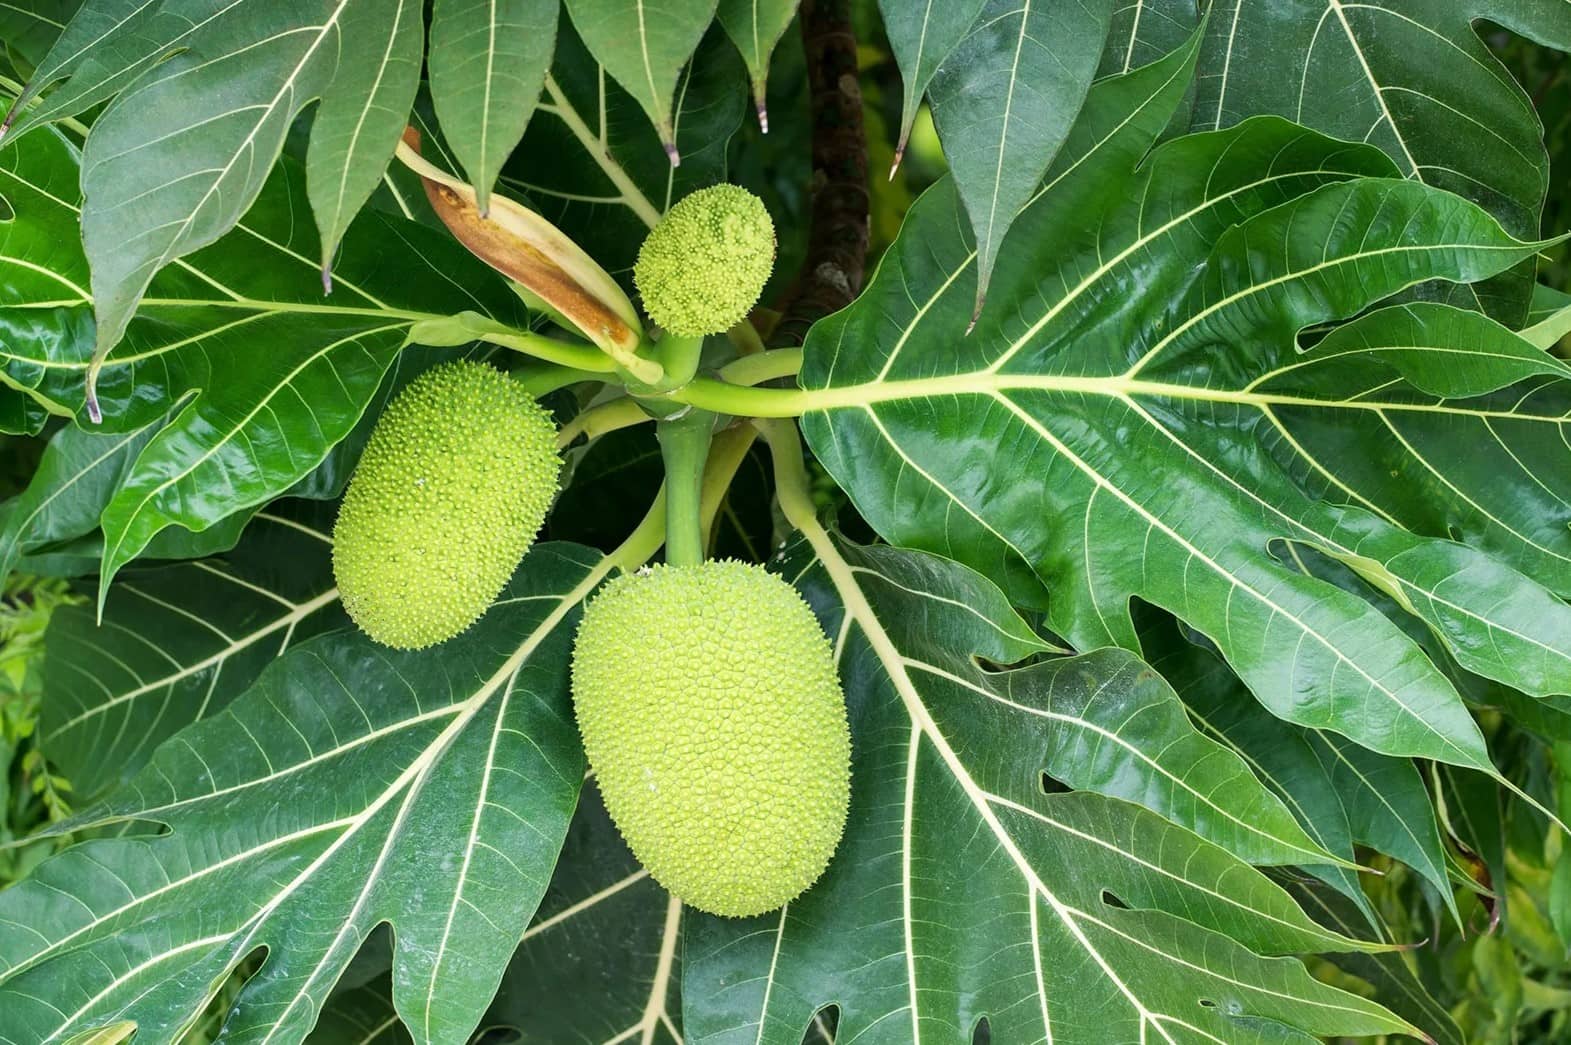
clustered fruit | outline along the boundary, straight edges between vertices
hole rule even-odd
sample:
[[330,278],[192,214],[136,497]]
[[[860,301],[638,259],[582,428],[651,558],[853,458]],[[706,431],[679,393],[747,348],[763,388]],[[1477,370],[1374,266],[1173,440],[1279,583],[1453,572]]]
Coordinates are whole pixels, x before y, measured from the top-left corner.
[[[657,881],[693,907],[726,916],[749,916],[778,908],[803,892],[824,872],[841,838],[849,805],[850,733],[831,648],[813,613],[792,586],[755,564],[710,561],[689,565],[660,565],[613,579],[589,602],[575,640],[572,668],[573,703],[585,749],[608,810],[634,853]],[[531,546],[550,508],[561,470],[554,423],[544,409],[504,372],[479,362],[457,362],[436,366],[413,380],[380,417],[343,500],[334,533],[334,569],[347,613],[373,640],[398,649],[417,650],[457,637],[487,612]],[[774,231],[762,202],[739,187],[725,185],[694,193],[676,205],[644,243],[634,275],[648,313],[670,335],[693,337],[724,331],[745,317],[771,273]]]
[[372,638],[394,648],[416,649],[442,642],[464,631],[482,615],[508,581],[540,529],[556,491],[560,466],[553,421],[534,399],[504,373],[480,362],[455,362],[431,368],[413,381],[389,406],[379,419],[344,497],[334,529],[334,567],[345,611]]
[[650,233],[641,247],[634,269],[634,280],[649,316],[667,332],[684,338],[724,332],[747,316],[772,272],[776,240],[772,220],[760,199],[739,186],[724,184],[697,191],[679,201]]
[[849,737],[845,709],[830,646],[811,611],[792,586],[759,566],[733,561],[712,561],[692,566],[661,566],[610,581],[586,610],[575,644],[572,687],[578,724],[607,809],[635,854],[661,884],[692,905],[720,915],[749,916],[777,908],[802,892],[823,873],[841,836],[849,801]]

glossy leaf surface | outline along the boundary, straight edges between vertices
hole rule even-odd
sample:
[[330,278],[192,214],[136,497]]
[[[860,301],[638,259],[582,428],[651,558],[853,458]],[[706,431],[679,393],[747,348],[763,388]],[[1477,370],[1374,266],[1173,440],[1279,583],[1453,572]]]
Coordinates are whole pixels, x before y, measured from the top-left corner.
[[[1185,91],[1184,53],[1099,86],[1046,185],[1018,221],[994,284],[1000,306],[965,336],[976,258],[948,182],[918,203],[870,289],[851,307],[817,326],[806,344],[804,429],[815,452],[885,538],[951,555],[1002,581],[1017,600],[1038,604],[1050,586],[1049,622],[1077,648],[1137,644],[1128,604],[1132,596],[1165,608],[1208,636],[1263,703],[1285,720],[1341,733],[1374,750],[1489,768],[1482,738],[1449,680],[1399,628],[1364,599],[1287,567],[1277,557],[1281,543],[1302,543],[1340,561],[1437,630],[1470,670],[1540,694],[1571,689],[1571,610],[1523,572],[1548,579],[1571,542],[1564,524],[1547,547],[1511,523],[1517,505],[1557,500],[1567,450],[1553,412],[1524,407],[1520,424],[1540,456],[1493,478],[1486,500],[1468,496],[1470,454],[1431,460],[1422,447],[1448,424],[1484,424],[1528,387],[1561,396],[1571,371],[1491,323],[1486,349],[1473,347],[1482,318],[1434,304],[1372,312],[1304,352],[1295,339],[1307,326],[1350,317],[1403,288],[1431,279],[1479,280],[1534,254],[1473,204],[1417,183],[1381,177],[1390,164],[1377,150],[1339,143],[1269,117],[1146,151]],[[1382,500],[1348,504],[1364,461],[1385,458],[1411,472],[1431,499],[1411,498],[1407,485],[1385,483]],[[1432,510],[1445,510],[1451,529],[1435,527]],[[1498,419],[1515,434],[1517,410]]]
[[[1267,878],[1192,833],[1132,804],[1088,791],[1044,793],[1044,772],[1057,775],[1053,746],[1073,742],[1077,726],[1053,718],[1060,685],[1111,709],[1128,696],[1130,656],[1112,649],[995,674],[977,663],[1010,664],[1042,648],[993,586],[969,570],[931,555],[849,546],[810,530],[811,550],[784,564],[835,638],[854,734],[852,812],[845,839],[824,879],[776,915],[742,921],[700,918],[689,924],[684,973],[685,1023],[691,1041],[798,1043],[821,1004],[839,1005],[839,1035],[870,1042],[962,1042],[985,1016],[995,1040],[1100,1043],[1160,1035],[1170,1041],[1311,1041],[1310,1034],[1399,1032],[1405,1026],[1380,1008],[1317,983],[1293,960],[1257,956],[1350,946],[1317,928]],[[1099,746],[1139,735],[1138,714]],[[1197,782],[1214,763],[1187,766],[1185,778]]]
[[226,1029],[286,1041],[302,1041],[332,986],[374,927],[388,921],[394,928],[393,994],[399,1014],[417,1042],[462,1040],[478,1024],[511,952],[546,888],[585,770],[567,698],[567,655],[576,608],[609,569],[609,561],[567,544],[532,550],[503,597],[478,626],[444,647],[444,657],[392,653],[355,633],[330,634],[289,652],[221,715],[187,729],[162,747],[144,772],[74,823],[156,822],[169,828],[163,836],[98,839],[68,849],[0,898],[0,922],[32,930],[0,935],[0,1005],[7,1042],[61,1042],[84,1030],[126,1018],[153,1040],[170,1040],[240,959],[265,946],[269,959],[246,985]]

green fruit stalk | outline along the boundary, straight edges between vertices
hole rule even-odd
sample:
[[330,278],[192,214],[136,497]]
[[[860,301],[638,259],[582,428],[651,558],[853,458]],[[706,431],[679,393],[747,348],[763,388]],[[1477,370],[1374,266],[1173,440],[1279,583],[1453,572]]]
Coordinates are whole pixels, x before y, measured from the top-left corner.
[[845,707],[830,647],[813,614],[794,588],[758,566],[726,560],[689,566],[662,566],[611,581],[587,608],[577,636],[573,664],[573,696],[580,730],[607,809],[636,856],[658,882],[690,906],[723,916],[749,916],[778,908],[800,894],[823,873],[838,844],[848,812],[850,743]]
[[537,535],[556,492],[561,464],[551,418],[529,394],[500,370],[471,361],[437,365],[411,382],[380,417],[344,497],[334,530],[334,569],[346,611],[374,640],[399,649],[418,649],[448,640],[473,624],[494,601]]
[[663,330],[682,338],[722,333],[742,320],[757,301],[773,269],[776,233],[767,210],[757,197],[739,186],[722,184],[696,191],[679,201],[643,241],[634,269],[634,279],[648,314]]

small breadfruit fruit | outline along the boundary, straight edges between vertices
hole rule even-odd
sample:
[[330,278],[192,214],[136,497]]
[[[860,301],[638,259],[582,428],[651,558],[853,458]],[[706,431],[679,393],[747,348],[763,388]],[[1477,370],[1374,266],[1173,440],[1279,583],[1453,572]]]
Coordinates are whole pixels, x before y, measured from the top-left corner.
[[810,609],[790,585],[756,565],[713,560],[696,566],[662,566],[613,580],[589,603],[577,635],[572,667],[572,689],[579,728],[606,807],[631,849],[658,882],[689,905],[718,915],[741,917],[776,909],[803,892],[824,873],[842,834],[848,810],[850,741],[845,707],[830,646]]
[[436,366],[413,380],[380,416],[345,494],[334,529],[333,568],[346,612],[372,639],[398,649],[419,649],[450,639],[473,624],[497,597],[537,535],[556,491],[560,468],[554,422],[533,398],[503,372],[481,363],[460,361]]
[[720,333],[744,319],[760,296],[773,268],[776,233],[767,210],[757,196],[738,186],[723,184],[696,191],[676,203],[644,240],[635,265],[634,280],[648,314],[665,331],[685,338]]

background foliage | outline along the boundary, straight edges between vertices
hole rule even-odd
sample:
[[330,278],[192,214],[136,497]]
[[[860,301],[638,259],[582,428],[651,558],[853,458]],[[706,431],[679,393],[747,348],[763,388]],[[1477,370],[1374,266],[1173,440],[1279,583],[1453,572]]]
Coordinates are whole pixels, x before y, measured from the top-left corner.
[[[0,809],[0,1041],[58,1040],[133,1005],[140,1041],[1034,1041],[1051,1006],[1058,1040],[1261,1040],[1424,1033],[1439,1042],[1559,1042],[1571,1034],[1571,859],[1535,803],[1571,820],[1571,593],[1565,331],[1571,276],[1571,5],[1565,0],[1376,2],[874,3],[383,0],[26,0],[0,6],[0,88],[15,105],[0,150],[0,413]],[[392,153],[407,122],[421,130],[423,151],[477,187],[525,200],[575,238],[624,285],[642,233],[685,191],[730,179],[762,194],[782,235],[768,303],[799,319],[836,190],[868,173],[867,291],[808,335],[800,381],[810,473],[781,431],[730,433],[737,477],[718,511],[712,553],[768,561],[801,588],[836,642],[857,739],[857,795],[844,850],[822,885],[775,916],[733,923],[684,910],[636,865],[584,778],[562,671],[575,614],[660,485],[659,453],[646,426],[605,433],[570,453],[571,481],[498,611],[436,655],[391,655],[345,627],[328,564],[331,513],[380,405],[424,365],[458,354],[520,362],[484,341],[402,350],[454,314],[518,334],[550,325],[447,234]],[[838,167],[813,150],[845,122],[821,90],[826,67],[854,74],[866,156]],[[520,370],[565,422],[598,401],[527,362]],[[837,55],[803,21],[840,18],[856,50]]]

